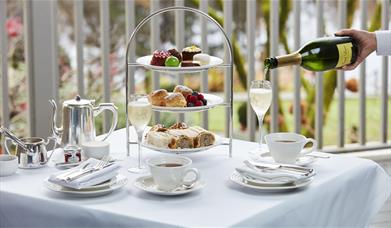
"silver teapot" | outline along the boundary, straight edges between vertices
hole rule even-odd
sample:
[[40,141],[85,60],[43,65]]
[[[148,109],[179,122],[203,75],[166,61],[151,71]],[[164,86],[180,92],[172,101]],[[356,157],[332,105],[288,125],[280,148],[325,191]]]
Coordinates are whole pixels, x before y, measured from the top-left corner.
[[112,133],[115,128],[117,124],[118,115],[117,108],[113,103],[102,103],[95,107],[94,106],[94,100],[81,99],[80,95],[75,97],[77,98],[71,100],[67,100],[63,102],[62,109],[62,127],[56,127],[57,106],[54,100],[49,101],[52,106],[53,110],[52,129],[52,134],[59,139],[59,144],[63,147],[70,145],[81,145],[83,142],[95,140],[96,135],[94,123],[94,117],[98,115],[105,110],[111,111],[113,113],[112,118],[112,122],[111,127],[109,131],[103,140],[104,140]]

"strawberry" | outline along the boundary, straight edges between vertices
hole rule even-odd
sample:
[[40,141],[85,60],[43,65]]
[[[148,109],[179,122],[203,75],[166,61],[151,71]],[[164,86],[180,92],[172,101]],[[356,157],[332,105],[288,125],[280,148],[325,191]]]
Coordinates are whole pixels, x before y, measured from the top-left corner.
[[197,97],[199,100],[203,100],[204,98],[204,97],[200,92]]

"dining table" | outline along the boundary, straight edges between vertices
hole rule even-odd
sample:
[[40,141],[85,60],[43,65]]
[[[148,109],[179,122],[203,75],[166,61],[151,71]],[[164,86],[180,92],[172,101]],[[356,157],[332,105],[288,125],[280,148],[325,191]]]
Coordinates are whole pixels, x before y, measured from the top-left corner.
[[[130,144],[130,157],[126,156],[126,139],[125,128],[116,131],[107,139],[110,143],[110,155],[117,159],[121,166],[120,173],[128,178],[128,182],[124,187],[104,196],[96,197],[76,197],[51,191],[42,182],[57,170],[53,164],[61,155],[61,150],[55,150],[53,158],[47,166],[39,169],[19,169],[15,175],[0,178],[0,227],[232,227],[367,227],[391,194],[391,178],[378,164],[370,160],[349,156],[343,156],[336,154],[327,154],[330,158],[319,158],[308,166],[314,169],[316,174],[311,184],[302,188],[286,191],[263,191],[244,187],[232,182],[230,178],[236,167],[243,166],[243,161],[249,158],[249,152],[257,147],[257,143],[233,139],[233,155],[229,158],[228,147],[223,145],[199,152],[185,155],[193,161],[192,166],[198,169],[205,184],[203,188],[185,195],[173,196],[161,196],[142,191],[134,186],[134,181],[141,176],[149,174],[134,174],[126,170],[137,162],[137,144]],[[143,159],[160,156],[167,156],[167,154],[143,148]],[[322,156],[326,153],[315,152]]]

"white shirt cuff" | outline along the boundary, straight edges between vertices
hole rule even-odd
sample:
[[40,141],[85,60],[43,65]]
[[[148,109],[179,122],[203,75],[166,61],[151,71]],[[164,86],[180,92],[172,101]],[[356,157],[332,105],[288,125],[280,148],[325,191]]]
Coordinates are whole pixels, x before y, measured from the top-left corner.
[[391,55],[391,30],[384,30],[380,31],[375,31],[377,43],[377,49],[376,51],[377,55],[387,56]]

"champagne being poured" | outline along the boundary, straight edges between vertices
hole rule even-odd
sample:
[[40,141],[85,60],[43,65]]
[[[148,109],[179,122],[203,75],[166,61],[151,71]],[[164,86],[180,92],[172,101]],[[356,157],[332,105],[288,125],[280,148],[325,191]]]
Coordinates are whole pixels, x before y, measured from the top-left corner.
[[320,38],[312,41],[303,46],[297,51],[293,53],[285,55],[268,58],[265,59],[265,69],[271,69],[291,65],[299,65],[308,70],[313,71],[324,71],[345,66],[355,62],[358,54],[358,49],[354,40],[350,37],[330,37]]

